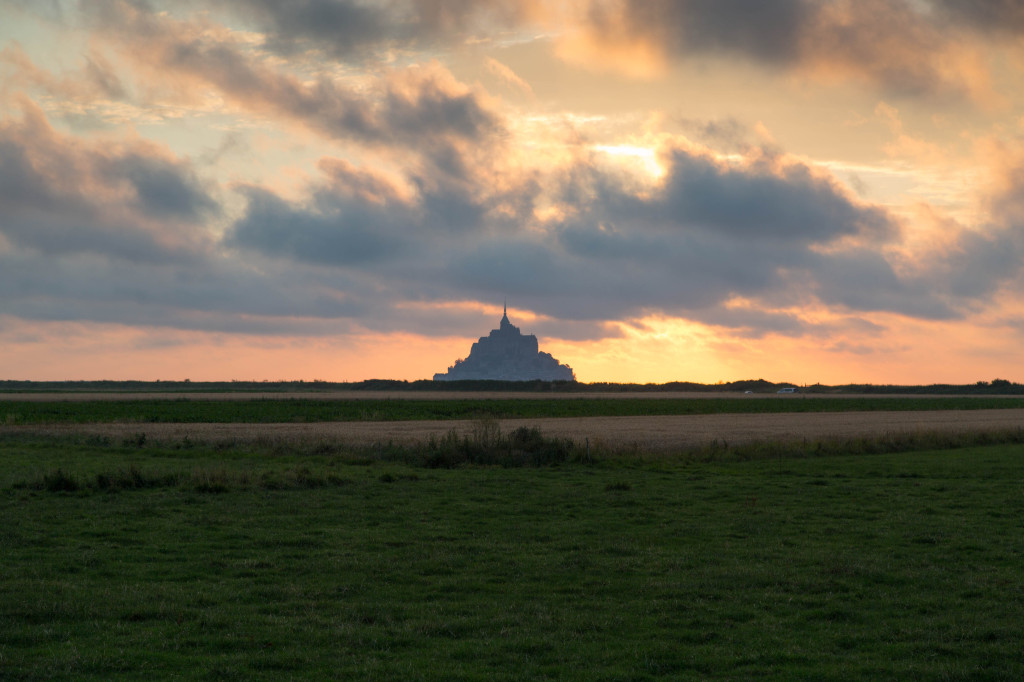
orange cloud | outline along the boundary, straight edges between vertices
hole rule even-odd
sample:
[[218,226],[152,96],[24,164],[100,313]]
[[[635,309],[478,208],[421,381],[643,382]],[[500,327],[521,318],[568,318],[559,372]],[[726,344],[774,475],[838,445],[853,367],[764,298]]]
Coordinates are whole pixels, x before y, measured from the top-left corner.
[[744,58],[769,68],[824,82],[857,83],[895,93],[915,95],[965,95],[988,107],[1000,101],[992,85],[984,47],[975,34],[955,31],[956,24],[943,23],[903,0],[782,0],[772,3],[718,2],[676,2],[672,0],[596,0],[578,11],[562,29],[557,42],[557,55],[581,67],[616,71],[632,77],[651,78],[663,75],[673,62],[694,57]]
[[642,36],[615,33],[610,35],[596,32],[588,26],[568,28],[558,39],[556,45],[556,53],[559,57],[576,66],[613,72],[640,79],[652,79],[664,74],[669,64],[669,58],[662,46]]

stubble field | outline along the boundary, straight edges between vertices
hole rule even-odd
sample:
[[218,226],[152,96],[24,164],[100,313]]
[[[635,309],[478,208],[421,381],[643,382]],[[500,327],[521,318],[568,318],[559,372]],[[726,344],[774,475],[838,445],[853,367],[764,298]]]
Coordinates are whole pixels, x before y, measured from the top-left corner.
[[224,393],[168,394],[96,393],[58,394],[0,394],[0,433],[78,434],[122,438],[142,433],[155,440],[248,443],[267,441],[302,444],[326,441],[357,446],[387,443],[412,444],[454,433],[461,437],[472,435],[485,421],[506,433],[523,427],[539,429],[545,436],[622,450],[664,453],[715,443],[733,444],[883,437],[922,433],[948,434],[1014,431],[1024,428],[1024,399],[1011,397],[889,396],[882,398],[853,395],[835,396],[804,394],[793,396],[683,393],[637,394],[551,395],[495,393],[457,393],[338,392],[313,396],[309,393],[279,394]]
[[[662,416],[506,419],[493,421],[505,433],[523,427],[537,427],[545,436],[571,439],[578,444],[591,443],[595,448],[601,446],[617,451],[630,450],[666,453],[716,442],[737,445],[765,441],[793,441],[894,436],[924,432],[952,434],[990,431],[1003,432],[1024,427],[1024,410],[996,410],[909,412],[862,412],[794,414],[729,414]],[[122,439],[142,433],[158,441],[175,441],[256,443],[270,441],[300,445],[328,441],[357,446],[388,443],[413,444],[444,436],[453,431],[460,436],[470,436],[480,428],[481,420],[439,420],[289,423],[98,423],[0,427],[0,432],[47,433],[57,435],[93,435]]]

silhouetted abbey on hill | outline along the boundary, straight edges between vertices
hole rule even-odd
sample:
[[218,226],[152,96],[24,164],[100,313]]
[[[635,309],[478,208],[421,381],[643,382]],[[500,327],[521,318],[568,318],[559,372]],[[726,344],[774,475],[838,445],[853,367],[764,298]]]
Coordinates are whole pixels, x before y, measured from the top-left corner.
[[463,360],[458,360],[444,373],[438,373],[432,378],[436,381],[468,380],[545,381],[575,381],[575,375],[568,365],[561,364],[551,354],[539,351],[537,338],[533,335],[524,335],[507,318],[507,306],[498,329],[493,329],[487,337],[481,337],[472,347],[469,356]]

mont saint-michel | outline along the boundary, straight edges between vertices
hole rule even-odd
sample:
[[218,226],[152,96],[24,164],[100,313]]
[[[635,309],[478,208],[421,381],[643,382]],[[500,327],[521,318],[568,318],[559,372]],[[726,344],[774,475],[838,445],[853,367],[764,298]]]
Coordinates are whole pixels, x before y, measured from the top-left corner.
[[574,371],[567,365],[561,364],[551,354],[539,351],[538,342],[536,335],[525,335],[509,321],[506,307],[498,329],[493,329],[488,336],[482,337],[473,344],[468,358],[458,360],[444,373],[438,373],[432,378],[436,381],[468,380],[545,381],[575,381]]

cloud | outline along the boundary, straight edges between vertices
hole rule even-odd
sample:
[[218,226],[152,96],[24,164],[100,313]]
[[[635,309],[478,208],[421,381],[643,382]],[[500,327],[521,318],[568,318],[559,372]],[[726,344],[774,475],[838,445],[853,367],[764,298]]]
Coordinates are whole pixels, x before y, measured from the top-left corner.
[[661,220],[677,220],[701,229],[708,229],[746,239],[769,240],[777,244],[792,242],[827,243],[844,236],[862,235],[884,240],[893,235],[894,227],[883,211],[854,203],[829,176],[814,173],[807,165],[800,163],[778,163],[770,159],[754,158],[752,163],[736,167],[716,163],[708,156],[675,149],[665,154],[671,169],[658,200],[648,203]]
[[147,12],[142,6],[112,0],[89,6],[93,24],[122,50],[122,54],[166,87],[176,88],[180,97],[195,97],[212,86],[235,106],[259,114],[282,117],[335,139],[357,141],[372,145],[416,146],[425,139],[456,138],[478,141],[503,132],[500,118],[482,103],[481,97],[436,63],[402,70],[386,71],[378,77],[347,83],[327,72],[299,75],[278,68],[279,62],[265,58],[229,30],[198,21],[177,20],[167,15]]
[[55,254],[24,250],[0,255],[0,289],[10,294],[0,307],[3,313],[28,319],[62,321],[86,321],[193,330],[281,335],[346,333],[359,328],[358,318],[369,315],[375,302],[373,289],[337,272],[327,277],[313,269],[296,270],[260,260],[254,265],[232,257],[230,253],[215,253],[191,261],[157,263],[116,258],[89,252]]
[[23,11],[30,11],[46,18],[57,21],[62,20],[64,16],[64,9],[60,0],[7,0],[7,4]]
[[514,72],[511,68],[499,61],[489,56],[485,62],[487,70],[494,74],[503,81],[520,90],[531,97],[535,96],[531,86]]
[[[0,123],[0,207],[9,218],[0,227],[15,251],[3,257],[3,291],[27,292],[6,302],[4,312],[29,318],[130,323],[243,333],[409,331],[430,335],[473,334],[480,315],[446,310],[411,315],[405,301],[510,300],[543,316],[537,332],[584,340],[619,333],[607,323],[663,313],[730,329],[743,336],[820,334],[822,326],[792,311],[819,305],[851,316],[886,311],[922,319],[951,319],[962,315],[1018,275],[1021,249],[1013,210],[989,235],[965,231],[948,251],[898,271],[885,255],[883,245],[900,243],[900,224],[884,210],[853,198],[830,175],[783,155],[749,148],[745,156],[717,157],[710,150],[679,141],[659,151],[666,172],[655,184],[641,187],[584,154],[570,164],[545,171],[484,162],[492,147],[473,151],[453,142],[439,146],[435,157],[397,177],[327,156],[318,163],[321,174],[301,198],[286,200],[264,185],[239,186],[245,207],[219,242],[203,226],[219,209],[214,190],[200,182],[188,162],[142,141],[104,145],[56,133],[37,109],[27,108],[22,120]],[[1020,192],[1017,165],[1007,159],[997,204],[1011,206]],[[563,206],[558,218],[538,218],[537,205]],[[737,296],[751,302],[748,310],[730,308]]]
[[987,71],[980,57],[980,50],[958,32],[908,0],[785,0],[768,3],[753,3],[742,0],[617,0],[592,4],[583,21],[565,36],[560,54],[576,63],[653,76],[665,70],[672,61],[700,57],[743,58],[766,68],[799,74],[816,80],[859,82],[897,94],[959,96],[968,94],[981,101],[993,97]]
[[928,280],[915,277],[900,277],[888,260],[875,249],[855,248],[844,252],[819,256],[807,270],[813,274],[813,290],[819,300],[826,305],[854,312],[891,312],[922,319],[953,319],[962,316],[948,304],[940,289],[930,287]]
[[721,151],[741,151],[753,147],[751,130],[734,118],[728,118],[711,121],[686,118],[679,118],[671,122],[685,132],[687,137],[708,147],[717,149]]
[[961,0],[933,0],[933,4],[950,26],[961,26],[965,23],[975,29],[990,33],[1018,35],[1024,30],[1024,6],[1015,0],[972,0],[968,2]]
[[130,150],[116,156],[100,159],[95,166],[102,179],[113,184],[127,184],[132,190],[124,205],[156,218],[165,218],[196,222],[217,209],[217,205],[201,185],[192,171],[185,164],[151,156],[142,151]]
[[99,98],[121,98],[125,96],[125,88],[114,68],[102,54],[96,51],[92,51],[81,58],[83,64],[81,68],[61,76],[57,76],[35,64],[30,57],[18,43],[13,43],[0,51],[0,63],[6,67],[4,88],[8,90],[15,88],[37,88],[54,97],[77,102],[90,101]]
[[318,165],[323,177],[310,185],[304,200],[286,201],[269,188],[252,186],[240,190],[246,201],[245,215],[228,230],[227,244],[277,258],[291,258],[301,262],[369,269],[392,263],[401,255],[421,260],[453,243],[488,235],[491,230],[512,224],[532,212],[530,198],[536,187],[527,180],[506,191],[501,187],[508,179],[491,180],[501,174],[499,162],[485,169],[483,156],[497,151],[493,148],[471,149],[442,140],[425,143],[424,158],[396,178],[334,158],[322,158]]
[[1020,279],[1024,269],[1024,161],[1024,146],[989,143],[983,144],[983,158],[988,165],[989,180],[981,185],[979,203],[984,206],[986,221],[980,225],[964,226],[949,218],[942,224],[947,237],[942,247],[921,259],[919,276],[936,290],[943,292],[963,310],[980,310],[1001,291],[1020,292],[1024,284]]
[[[222,102],[218,123],[241,111],[277,133],[299,125],[326,141],[315,180],[286,191],[281,173],[222,187],[199,174],[191,159],[130,135],[83,138],[55,130],[36,106],[26,105],[23,118],[0,121],[0,291],[17,292],[4,302],[5,314],[56,320],[85,320],[232,332],[314,334],[405,331],[431,335],[478,334],[481,312],[439,306],[447,301],[509,301],[538,315],[534,332],[578,340],[620,334],[620,323],[650,315],[686,318],[749,338],[770,334],[823,335],[831,328],[805,311],[824,310],[846,328],[881,311],[925,320],[956,319],[982,308],[993,294],[1018,286],[1024,221],[1023,163],[1008,154],[987,199],[991,224],[950,228],[948,240],[928,253],[908,254],[899,218],[882,207],[857,199],[829,173],[780,150],[756,147],[756,134],[734,119],[676,121],[693,139],[656,129],[660,175],[634,176],[591,150],[594,139],[535,123],[524,136],[510,111],[436,62],[388,67],[368,56],[379,49],[408,50],[436,41],[464,42],[473,31],[492,36],[549,17],[529,3],[386,3],[237,0],[206,14],[164,13],[147,3],[110,0],[81,5],[96,29],[88,57],[72,72],[55,75],[38,67],[17,47],[3,53],[12,88],[69,100],[191,98]],[[945,63],[970,50],[961,33],[941,34],[948,7],[931,16],[901,0],[740,2],[622,0],[588,6],[580,29],[593,48],[623,44],[662,61],[715,58],[754,60],[768,68],[824,79],[854,80],[909,95],[960,92],[970,69]],[[880,104],[876,114],[889,121],[901,156],[929,151],[904,133],[897,109]],[[225,12],[248,17],[265,34],[248,34],[213,21]],[[493,57],[483,66],[525,92],[530,86]],[[395,63],[407,63],[419,56],[407,51]]]
[[416,0],[368,3],[355,0],[302,0],[298,2],[283,3],[272,0],[229,0],[239,17],[255,24],[267,37],[263,46],[280,54],[293,54],[299,51],[316,49],[342,60],[370,57],[384,50],[426,48],[442,43],[461,43],[472,38],[487,37],[498,31],[529,23],[547,14],[541,3],[524,0]]
[[616,33],[624,39],[648,42],[670,55],[675,54],[710,52],[728,53],[741,52],[752,57],[770,62],[787,63],[796,60],[801,31],[813,18],[813,5],[805,0],[780,0],[770,3],[752,3],[741,0],[628,0],[616,3],[593,4],[588,15],[590,32],[599,40],[611,40]]
[[400,229],[410,217],[409,211],[396,206],[384,207],[365,201],[322,195],[315,210],[290,205],[266,190],[252,187],[242,190],[248,202],[245,216],[234,224],[226,244],[254,250],[278,257],[288,257],[308,263],[370,267],[409,248],[399,237]]
[[201,221],[217,213],[219,205],[185,160],[177,159],[154,144],[141,141],[110,144],[85,142],[62,135],[53,129],[38,108],[25,101],[23,120],[0,120],[0,212],[4,217],[0,231],[13,244],[53,254],[79,252],[101,253],[113,257],[159,262],[195,257],[209,247],[210,241]]
[[[357,0],[303,0],[286,4],[267,0],[225,0],[216,7],[235,24],[256,29],[244,35],[247,48],[311,65],[325,57],[339,62],[379,65],[396,56],[506,38],[511,34],[542,31],[558,43],[558,54],[578,65],[650,77],[664,72],[674,61],[708,57],[745,59],[766,68],[820,81],[863,84],[893,95],[968,97],[986,103],[997,99],[983,55],[994,39],[1012,39],[1024,25],[1024,12],[1013,0],[776,0],[770,3],[735,0],[584,0],[570,4],[542,3],[531,0],[361,2]],[[126,0],[97,0],[79,5],[97,27],[132,42],[131,53],[178,43],[163,61],[194,71],[200,62],[207,62],[213,81],[229,93],[231,80],[216,73],[236,75],[240,91],[267,79],[240,66],[227,31],[210,23],[174,21],[157,6]],[[324,93],[334,105],[320,110],[355,117],[350,124],[358,129],[359,113],[342,93]],[[502,70],[498,74],[519,87],[523,84]],[[278,84],[282,94],[292,88]]]
[[[884,209],[854,199],[830,176],[792,159],[751,150],[746,157],[723,162],[699,147],[670,145],[660,152],[667,171],[657,186],[639,192],[586,158],[541,177],[504,175],[502,200],[523,206],[519,221],[505,223],[494,196],[469,182],[457,199],[424,191],[413,175],[412,193],[387,178],[338,160],[324,159],[320,165],[325,178],[312,186],[306,201],[285,201],[266,188],[246,187],[247,211],[229,230],[226,244],[287,263],[328,266],[373,290],[379,314],[365,323],[385,326],[402,300],[445,301],[469,296],[481,300],[513,299],[516,304],[549,318],[585,324],[574,333],[608,333],[602,321],[634,319],[653,312],[739,329],[746,335],[811,332],[818,327],[790,311],[773,313],[722,312],[737,295],[759,308],[798,309],[807,305],[825,305],[852,315],[887,311],[924,319],[951,319],[963,314],[965,303],[982,288],[949,275],[962,263],[950,258],[937,259],[919,273],[898,271],[881,250],[885,243],[899,244],[901,226]],[[561,219],[540,221],[529,208],[540,203],[566,206]],[[963,242],[964,252],[984,262],[989,245]],[[446,316],[439,316],[435,329],[440,333]],[[469,217],[455,230],[464,211]]]
[[238,14],[257,24],[266,34],[265,47],[279,53],[288,54],[297,52],[312,45],[328,51],[332,56],[346,58],[381,43],[395,35],[396,21],[385,4],[371,4],[346,0],[303,0],[284,4],[270,0],[234,0],[231,4],[237,8]]

